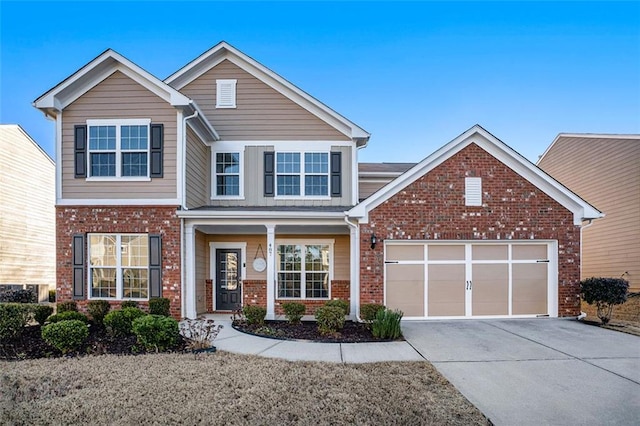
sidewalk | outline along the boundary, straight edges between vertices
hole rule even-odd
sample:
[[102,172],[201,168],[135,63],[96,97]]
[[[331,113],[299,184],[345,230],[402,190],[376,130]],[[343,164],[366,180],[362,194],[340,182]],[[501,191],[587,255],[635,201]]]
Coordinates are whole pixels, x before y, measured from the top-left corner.
[[216,324],[220,324],[224,326],[214,343],[218,350],[226,351],[234,353],[248,354],[294,361],[319,361],[339,363],[367,363],[391,361],[424,361],[424,358],[405,341],[399,342],[345,343],[321,343],[285,340],[259,337],[239,332],[232,328],[229,316],[223,315],[207,315],[207,318],[215,319]]

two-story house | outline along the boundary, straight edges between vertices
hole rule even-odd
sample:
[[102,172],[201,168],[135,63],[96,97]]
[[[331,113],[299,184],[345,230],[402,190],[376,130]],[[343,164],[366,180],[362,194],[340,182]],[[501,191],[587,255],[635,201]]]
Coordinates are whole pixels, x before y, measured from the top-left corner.
[[195,317],[199,313],[228,311],[247,304],[264,305],[269,319],[281,314],[281,303],[293,300],[307,304],[307,314],[331,298],[350,300],[352,315],[357,315],[361,303],[383,303],[403,310],[408,318],[573,315],[579,311],[578,301],[580,228],[582,221],[599,217],[601,213],[549,177],[481,127],[475,126],[425,159],[359,202],[358,151],[368,145],[368,132],[223,41],[162,81],[112,50],[107,50],[33,103],[56,122],[57,285],[60,299],[105,299],[117,304],[129,298],[144,304],[152,297],[169,297],[173,316]]

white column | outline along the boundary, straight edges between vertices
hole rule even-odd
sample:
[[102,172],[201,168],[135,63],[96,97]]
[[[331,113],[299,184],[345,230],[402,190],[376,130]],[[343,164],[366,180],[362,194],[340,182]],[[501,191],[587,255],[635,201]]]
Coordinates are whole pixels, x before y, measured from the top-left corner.
[[352,319],[357,319],[359,315],[359,240],[358,227],[349,226],[350,232],[350,310]]
[[271,320],[275,319],[275,276],[276,272],[275,253],[276,249],[275,244],[275,225],[271,224],[269,225],[265,225],[267,230],[267,287],[266,291],[267,309],[266,319]]
[[184,232],[185,244],[185,265],[184,263],[186,281],[184,294],[186,315],[187,318],[194,319],[197,317],[196,301],[195,262],[195,247],[194,228],[192,224],[186,224]]

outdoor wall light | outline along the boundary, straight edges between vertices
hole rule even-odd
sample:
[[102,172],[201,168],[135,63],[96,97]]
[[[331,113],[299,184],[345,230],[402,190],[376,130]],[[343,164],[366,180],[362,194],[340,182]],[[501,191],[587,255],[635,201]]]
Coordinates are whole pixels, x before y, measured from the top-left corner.
[[375,249],[375,247],[377,242],[377,238],[375,234],[372,234],[371,239],[371,249]]

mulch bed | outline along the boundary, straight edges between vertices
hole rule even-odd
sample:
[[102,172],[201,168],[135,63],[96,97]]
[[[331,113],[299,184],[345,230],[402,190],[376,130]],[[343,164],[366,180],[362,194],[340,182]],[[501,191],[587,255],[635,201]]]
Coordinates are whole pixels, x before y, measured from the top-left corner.
[[[41,325],[32,325],[25,328],[21,337],[16,339],[0,341],[0,359],[7,360],[14,360],[63,357],[60,351],[49,345],[41,338]],[[106,354],[127,355],[147,353],[144,347],[137,344],[136,336],[112,337],[108,334],[103,326],[92,324],[89,328],[89,336],[85,344],[76,351],[65,355],[69,357],[88,355],[99,355]],[[182,352],[185,348],[185,343],[182,339],[170,352]]]
[[313,321],[303,321],[299,324],[294,325],[286,321],[265,321],[264,325],[248,324],[244,321],[235,320],[231,326],[238,331],[259,336],[285,340],[298,340],[335,343],[381,342],[390,340],[375,338],[365,324],[349,321],[345,322],[344,328],[341,331],[334,334],[327,335],[319,334],[317,323]]

